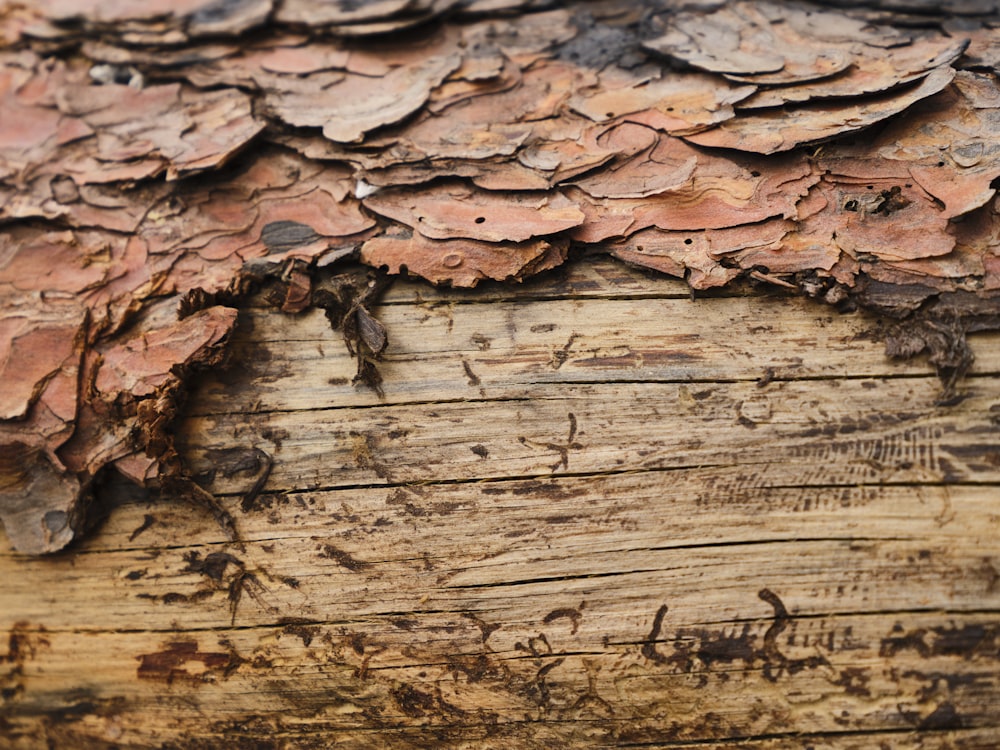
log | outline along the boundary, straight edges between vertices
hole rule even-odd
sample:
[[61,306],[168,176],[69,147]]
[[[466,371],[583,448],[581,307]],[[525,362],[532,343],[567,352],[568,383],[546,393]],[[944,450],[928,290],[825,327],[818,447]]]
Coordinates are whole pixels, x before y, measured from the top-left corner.
[[383,396],[352,382],[357,363],[319,310],[279,315],[255,298],[242,303],[227,366],[215,368],[196,381],[175,433],[191,474],[234,517],[238,538],[231,542],[209,511],[108,476],[94,493],[99,526],[64,553],[41,557],[19,554],[0,533],[0,744],[9,748],[442,747],[993,748],[1000,737],[1000,518],[995,507],[1000,476],[1000,333],[973,336],[977,362],[948,401],[926,360],[889,360],[879,339],[886,322],[864,311],[840,314],[807,299],[734,287],[720,295],[693,298],[683,283],[650,277],[605,257],[577,261],[529,283],[451,291],[412,281],[395,283],[373,310],[390,336],[381,367]]
[[705,3],[502,0],[151,0],[0,0],[0,575],[0,750],[47,748],[872,748],[997,748],[998,715],[1000,404],[1000,5],[962,0],[733,0]]

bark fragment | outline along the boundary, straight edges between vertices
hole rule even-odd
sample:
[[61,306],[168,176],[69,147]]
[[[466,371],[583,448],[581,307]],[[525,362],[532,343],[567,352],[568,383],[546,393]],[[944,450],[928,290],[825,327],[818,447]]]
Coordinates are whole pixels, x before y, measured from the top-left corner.
[[520,281],[527,277],[559,265],[566,259],[569,243],[564,239],[495,243],[472,240],[432,240],[406,230],[369,239],[361,248],[360,260],[378,268],[385,267],[391,274],[412,273],[436,283],[464,287],[475,287],[481,280]]
[[585,215],[562,193],[501,193],[479,190],[460,183],[446,182],[421,189],[388,189],[366,198],[363,204],[373,211],[406,224],[429,239],[452,239],[461,238],[493,242],[518,242],[567,230],[582,223]]
[[696,10],[667,15],[664,21],[666,27],[662,36],[644,42],[649,48],[705,70],[739,79],[771,84],[786,84],[825,78],[847,69],[861,45],[891,46],[906,39],[892,29],[873,33],[862,24],[838,14],[763,3],[736,2],[710,11]]
[[757,90],[755,86],[735,84],[721,77],[693,72],[662,71],[652,66],[632,71],[610,68],[602,71],[596,84],[579,92],[570,99],[570,107],[598,123],[622,117],[674,135],[690,134],[732,118],[735,113],[733,105],[744,101]]
[[[30,179],[37,184],[40,176],[70,178],[76,186],[140,180],[164,173],[171,179],[220,166],[261,131],[264,124],[252,114],[249,98],[237,90],[201,91],[176,83],[144,87],[112,81],[104,85],[95,82],[85,66],[44,62],[27,52],[0,56],[0,97],[7,115],[0,139],[0,172],[7,183],[22,189]],[[65,186],[64,199],[71,203],[76,197]]]
[[768,154],[772,154],[828,140],[834,137],[866,128],[901,112],[915,103],[941,91],[950,83],[956,71],[947,66],[933,70],[918,83],[880,95],[856,100],[808,103],[793,109],[777,109],[757,110],[725,122],[711,130],[687,136],[688,141],[699,145]]

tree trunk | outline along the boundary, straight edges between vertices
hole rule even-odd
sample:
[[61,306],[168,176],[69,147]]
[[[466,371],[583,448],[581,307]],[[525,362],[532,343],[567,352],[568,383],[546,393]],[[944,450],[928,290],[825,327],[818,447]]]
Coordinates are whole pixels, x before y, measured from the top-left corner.
[[1000,198],[1000,4],[965,0],[710,0],[368,0],[0,0],[0,624],[0,748],[414,748],[994,748],[1000,745]]

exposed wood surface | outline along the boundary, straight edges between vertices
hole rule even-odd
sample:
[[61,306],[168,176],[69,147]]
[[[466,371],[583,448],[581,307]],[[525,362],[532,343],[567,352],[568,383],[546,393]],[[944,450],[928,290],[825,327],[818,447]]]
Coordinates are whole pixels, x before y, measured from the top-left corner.
[[947,405],[927,362],[886,359],[875,319],[788,297],[691,298],[682,284],[646,277],[608,260],[588,260],[524,286],[449,292],[414,283],[396,284],[375,311],[389,330],[382,397],[349,383],[357,365],[320,312],[286,315],[248,305],[241,310],[230,367],[207,374],[191,397],[178,431],[194,473],[234,515],[242,542],[230,543],[208,512],[116,482],[101,487],[96,503],[110,509],[105,523],[70,552],[41,558],[16,554],[0,535],[0,696],[0,746],[15,748],[585,747],[828,748],[994,748],[1000,740],[1000,335],[973,337],[978,362]]

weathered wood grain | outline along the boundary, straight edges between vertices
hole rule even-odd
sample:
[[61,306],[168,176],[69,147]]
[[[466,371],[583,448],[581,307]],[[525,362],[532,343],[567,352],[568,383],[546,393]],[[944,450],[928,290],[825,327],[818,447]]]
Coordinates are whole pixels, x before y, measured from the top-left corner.
[[[240,517],[244,548],[221,547],[222,534],[188,508],[131,504],[116,511],[105,530],[74,559],[18,559],[19,575],[6,584],[3,599],[28,620],[44,619],[50,628],[100,630],[109,617],[123,630],[172,629],[171,618],[156,626],[147,620],[151,609],[180,616],[187,627],[259,626],[273,622],[275,609],[319,620],[336,610],[341,618],[405,611],[421,601],[451,611],[491,606],[501,597],[508,619],[524,608],[523,592],[562,592],[570,606],[578,595],[618,598],[625,593],[669,579],[671,591],[692,596],[700,619],[739,618],[746,602],[728,599],[750,579],[763,588],[779,577],[809,601],[797,604],[802,609],[831,607],[829,586],[836,587],[837,611],[931,608],[977,611],[995,595],[990,553],[963,544],[994,521],[994,487],[866,486],[801,489],[755,487],[736,472],[693,470],[665,476],[646,474],[446,485],[388,490],[344,490],[263,496],[259,506]],[[226,587],[209,585],[232,579],[242,568],[257,572],[261,589],[250,585],[233,618]],[[99,573],[118,593],[97,610],[86,578]],[[54,574],[67,584],[56,612],[45,598],[32,598]],[[602,622],[592,606],[586,619],[598,640],[614,624]],[[216,557],[217,575],[202,570],[209,555],[224,549],[235,559]],[[929,588],[899,587],[899,581],[923,581]],[[714,592],[703,590],[703,580],[710,575]],[[239,513],[239,498],[231,498],[228,507]],[[934,583],[954,573],[946,588]],[[530,622],[534,603],[520,617]]]
[[[754,383],[708,384],[637,384],[539,385],[506,392],[503,399],[265,412],[250,420],[242,414],[195,417],[185,421],[182,434],[196,471],[209,471],[220,457],[219,451],[231,448],[281,450],[284,460],[275,464],[268,483],[272,489],[303,489],[527,477],[736,465],[748,468],[748,480],[757,484],[853,484],[867,482],[996,482],[1000,477],[996,438],[996,379],[971,380],[965,401],[953,407],[934,407],[939,385],[931,379],[896,381],[879,380],[791,381],[760,388]],[[241,492],[249,487],[245,477],[219,477],[215,487],[220,492]]]
[[242,542],[230,543],[208,513],[110,480],[97,499],[108,515],[96,532],[70,553],[42,559],[17,555],[0,540],[0,735],[3,747],[198,748],[229,747],[635,747],[992,748],[1000,737],[1000,439],[1000,370],[995,336],[977,339],[978,366],[952,405],[937,404],[941,386],[923,364],[886,361],[871,317],[839,314],[800,299],[691,298],[617,264],[592,263],[525,287],[458,293],[405,284],[391,290],[378,313],[389,329],[384,401],[348,383],[355,366],[321,315],[292,317],[245,307],[232,367],[206,376],[178,430],[195,474],[236,518]]
[[[634,300],[558,300],[532,303],[505,302],[415,308],[397,305],[381,307],[378,315],[391,333],[392,346],[380,367],[386,382],[384,400],[372,392],[360,392],[350,383],[357,367],[320,311],[308,313],[267,334],[267,311],[249,310],[240,318],[246,336],[235,348],[230,366],[234,377],[217,380],[194,408],[200,413],[232,413],[237,406],[249,411],[296,410],[413,402],[500,399],[543,384],[630,382],[709,382],[927,376],[927,364],[918,360],[897,364],[885,359],[872,319],[859,315],[842,316],[804,300],[747,298],[702,300],[646,298],[641,305]],[[1000,347],[984,346],[974,373],[1000,370]],[[260,385],[251,393],[231,389],[232,378],[249,379]],[[252,397],[254,402],[233,403],[234,397]]]

